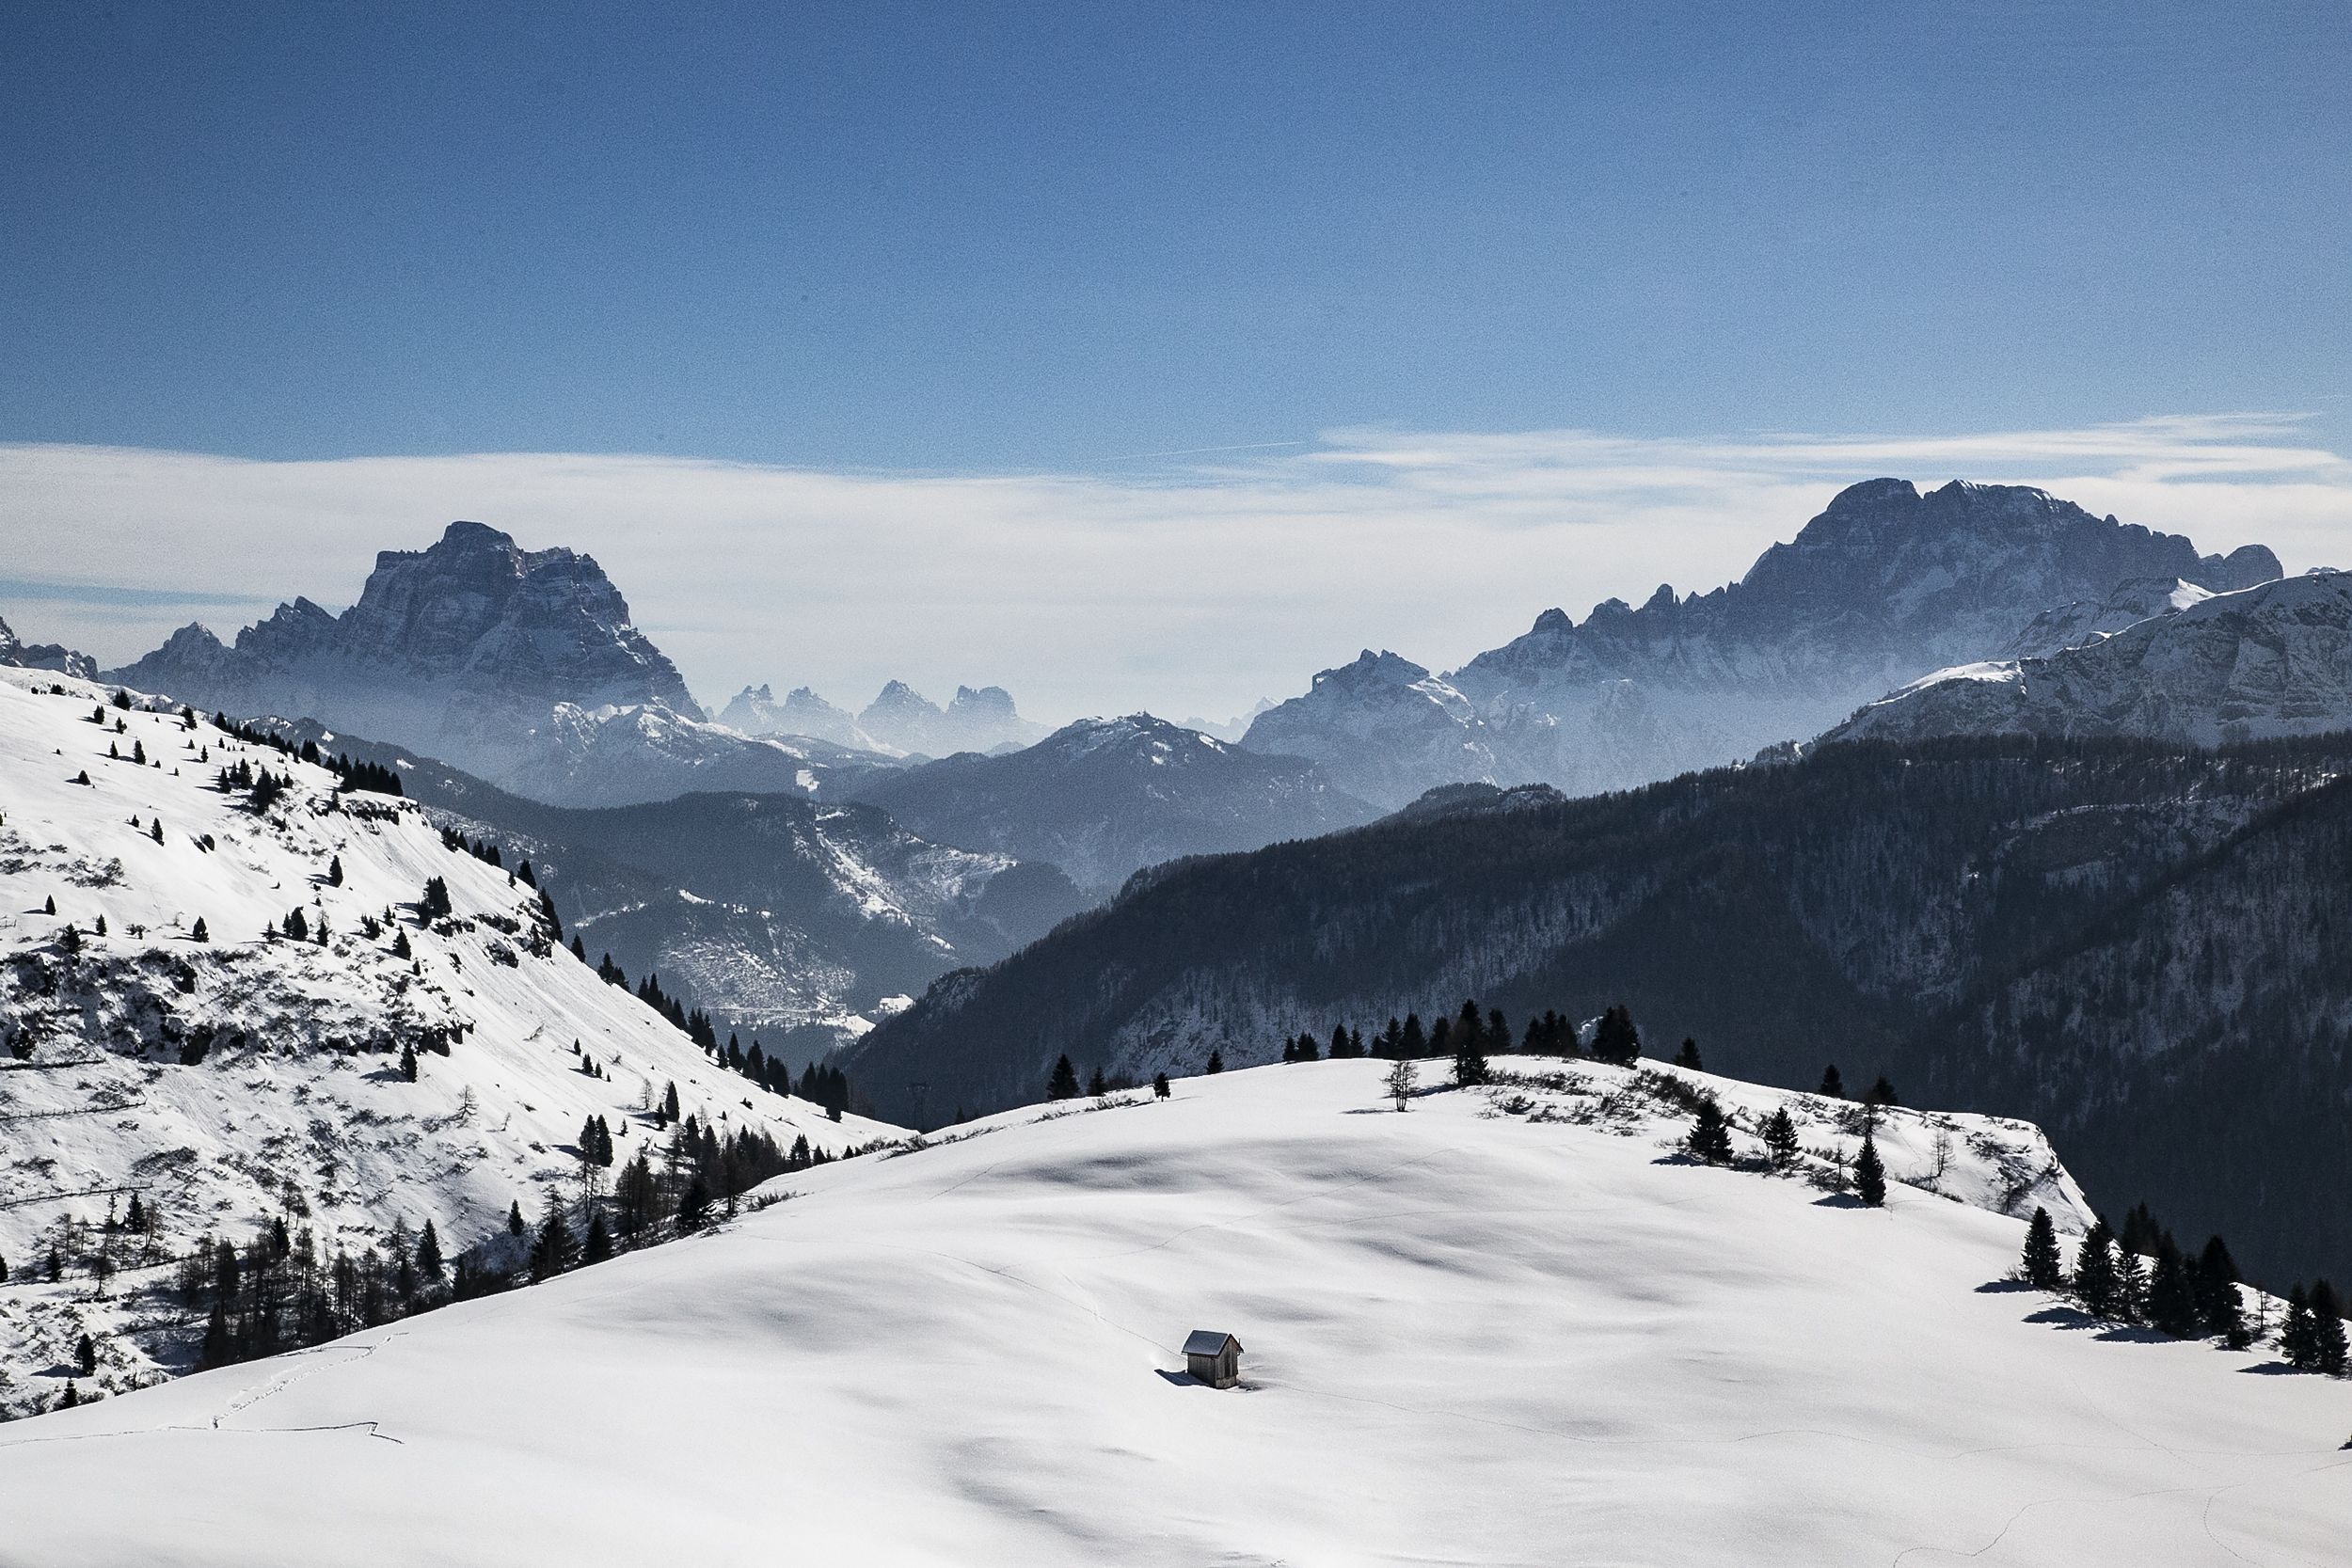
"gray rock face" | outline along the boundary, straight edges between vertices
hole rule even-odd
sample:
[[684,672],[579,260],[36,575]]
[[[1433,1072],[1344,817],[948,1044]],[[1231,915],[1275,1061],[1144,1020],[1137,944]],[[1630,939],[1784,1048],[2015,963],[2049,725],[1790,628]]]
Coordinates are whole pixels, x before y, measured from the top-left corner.
[[796,736],[820,739],[841,747],[875,752],[890,750],[864,731],[850,714],[830,703],[805,686],[793,689],[780,704],[765,683],[756,689],[747,686],[736,695],[719,716],[719,722],[751,736]]
[[2001,653],[2005,658],[2042,657],[2106,637],[2150,618],[2180,610],[2213,595],[2208,589],[2176,578],[2135,578],[2120,584],[2106,599],[2077,601],[2041,612]]
[[231,713],[305,717],[413,746],[498,781],[531,760],[531,734],[564,705],[589,712],[641,706],[691,722],[703,718],[674,665],[631,624],[627,603],[593,559],[564,547],[525,552],[505,532],[461,520],[426,551],[381,553],[358,603],[338,616],[301,597],[224,643],[199,625],[182,628],[155,652],[113,674],[128,684]]
[[85,678],[96,678],[97,667],[90,657],[58,644],[27,644],[23,642],[4,620],[0,620],[0,666],[41,670]]
[[1020,719],[1011,695],[999,686],[976,689],[961,686],[945,710],[929,701],[903,681],[888,682],[871,704],[857,716],[857,727],[885,746],[903,752],[943,757],[964,752],[991,752],[1004,747],[1028,745],[1045,735],[1044,727]]
[[1546,610],[1527,634],[1438,680],[1406,662],[1363,657],[1255,721],[1244,745],[1313,758],[1346,790],[1397,807],[1435,785],[1457,782],[1547,783],[1575,794],[1622,788],[1745,757],[1777,741],[1816,734],[1871,698],[1936,669],[2000,655],[2048,608],[2104,601],[2130,579],[2179,579],[2218,593],[2277,578],[2280,563],[2262,546],[2201,557],[2188,540],[2101,517],[2032,488],[1952,483],[1924,495],[1906,481],[1882,479],[1849,487],[1790,542],[1768,548],[1740,582],[1687,598],[1662,585],[1641,608],[1606,600],[1580,625],[1560,610]]
[[2138,737],[2205,745],[2352,730],[2352,574],[2320,571],[2228,594],[2199,595],[2116,632],[2038,657],[1969,664],[1936,673],[1866,707],[1821,737],[1822,744],[1850,739],[1913,740],[1954,735],[2032,735],[2069,737]]

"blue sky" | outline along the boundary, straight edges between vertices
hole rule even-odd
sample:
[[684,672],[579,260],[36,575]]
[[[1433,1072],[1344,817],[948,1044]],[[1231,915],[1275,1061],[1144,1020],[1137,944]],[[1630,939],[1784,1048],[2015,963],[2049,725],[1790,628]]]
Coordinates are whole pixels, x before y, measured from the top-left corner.
[[[1932,437],[2097,428],[2167,414],[2298,413],[2297,447],[2352,447],[2352,18],[2341,5],[2134,6],[10,6],[0,18],[0,444],[118,447],[297,463],[522,452],[651,454],[839,474],[1074,476],[1141,484],[1219,483],[1217,448],[1295,441],[1314,452],[1336,432],[1600,432],[1632,441],[1726,440],[1762,432]],[[1542,586],[1500,595],[1491,617],[1504,635],[1552,601],[1578,608],[1652,571],[1637,547],[1568,550]],[[1352,653],[1359,628],[1300,580],[1314,651],[1272,640],[1296,674]],[[348,599],[357,580],[320,581],[277,554],[244,591]],[[767,639],[781,680],[834,654],[792,642],[788,586]],[[164,489],[119,524],[161,534],[194,525]],[[76,506],[33,517],[17,501],[10,533],[36,545]],[[1738,575],[1743,554],[1707,567],[1668,553],[1689,587]],[[1448,628],[1429,662],[1467,657],[1485,623]],[[1107,682],[1101,705],[1153,697],[1148,683]],[[703,679],[754,673],[748,642]],[[447,517],[420,515],[400,546],[428,540]],[[1276,679],[1232,676],[1234,706]],[[65,577],[12,559],[0,578]],[[979,527],[938,547],[990,548]],[[882,644],[894,605],[867,606]]]

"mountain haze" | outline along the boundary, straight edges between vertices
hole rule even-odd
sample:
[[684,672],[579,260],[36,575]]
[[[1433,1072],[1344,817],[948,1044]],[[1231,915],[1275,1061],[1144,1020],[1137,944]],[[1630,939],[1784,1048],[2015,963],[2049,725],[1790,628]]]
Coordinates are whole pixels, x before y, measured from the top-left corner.
[[1664,585],[1638,609],[1609,599],[1579,625],[1559,609],[1544,611],[1528,633],[1441,677],[1391,655],[1367,655],[1255,720],[1244,745],[1316,760],[1341,787],[1392,809],[1435,785],[1461,782],[1549,783],[1577,795],[1621,788],[1748,756],[1769,744],[1814,736],[1874,698],[1940,668],[2002,656],[2042,610],[2106,596],[2132,578],[2174,578],[2222,593],[2279,577],[2278,560],[2262,546],[2201,557],[2188,540],[2102,517],[2033,488],[1953,483],[1924,495],[1905,480],[1881,479],[1848,487],[1789,542],[1768,548],[1737,584],[1681,597]]

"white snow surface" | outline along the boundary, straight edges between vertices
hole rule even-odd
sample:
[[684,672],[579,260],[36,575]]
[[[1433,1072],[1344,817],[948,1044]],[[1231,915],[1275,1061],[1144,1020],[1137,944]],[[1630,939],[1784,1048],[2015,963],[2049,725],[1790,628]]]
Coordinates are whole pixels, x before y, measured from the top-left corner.
[[[1552,1085],[1430,1093],[1389,1110],[1378,1061],[1274,1067],[1179,1083],[1172,1101],[1009,1112],[903,1156],[840,1162],[771,1184],[785,1200],[710,1234],[336,1342],[0,1429],[0,1560],[42,1564],[768,1563],[1904,1565],[2341,1564],[2352,1524],[2345,1385],[2276,1370],[2265,1357],[2096,1327],[2008,1279],[2024,1234],[2017,1219],[1901,1183],[1873,1211],[1796,1179],[1689,1164],[1671,1149],[1683,1122],[1622,1069],[1513,1058],[1505,1070],[1552,1074]],[[2079,1198],[2029,1126],[1890,1112],[1881,1140],[1894,1176],[1924,1176],[1939,1126],[1954,1135],[1945,1182],[1961,1196],[2006,1184],[2009,1165],[2043,1170],[2033,1198],[2079,1226]],[[1851,1146],[1836,1104],[1679,1073],[1718,1090],[1740,1116],[1786,1101],[1804,1114],[1807,1147]],[[1243,1386],[1217,1392],[1184,1378],[1179,1347],[1200,1328],[1239,1338]]]
[[[658,1014],[558,946],[534,957],[536,892],[468,854],[449,851],[416,806],[366,793],[335,800],[331,773],[163,712],[105,710],[103,729],[89,720],[113,689],[32,672],[0,671],[0,1043],[33,1042],[28,1062],[0,1050],[0,1253],[11,1269],[0,1291],[0,1409],[55,1398],[72,1340],[87,1329],[108,1344],[99,1386],[121,1387],[184,1363],[191,1325],[155,1327],[139,1288],[168,1276],[170,1259],[208,1231],[241,1242],[274,1214],[311,1227],[326,1253],[373,1244],[397,1217],[414,1230],[431,1218],[452,1255],[491,1231],[517,1198],[535,1219],[550,1186],[578,1177],[572,1147],[589,1116],[606,1117],[622,1163],[650,1126],[642,1110],[675,1081],[682,1106],[726,1131],[752,1125],[835,1152],[899,1131],[771,1094],[713,1062]],[[63,1219],[100,1222],[135,1188],[160,1217],[157,1264],[123,1271],[103,1296],[84,1278],[35,1282],[35,1261]],[[217,767],[241,759],[294,776],[295,789],[265,818],[212,787]],[[420,1051],[420,1081],[405,1082],[383,1043],[466,1025],[446,1056]],[[429,876],[446,879],[457,919],[421,928],[413,906]],[[297,907],[331,930],[329,946],[262,937]],[[180,1043],[209,1027],[215,1042],[199,1064],[182,1065]],[[56,945],[69,920],[84,936],[70,966]],[[394,929],[406,931],[414,961],[391,956]],[[325,885],[329,859],[341,858],[342,884]],[[135,741],[160,768],[127,761]],[[394,920],[369,941],[361,920]],[[189,940],[200,915],[212,941]]]

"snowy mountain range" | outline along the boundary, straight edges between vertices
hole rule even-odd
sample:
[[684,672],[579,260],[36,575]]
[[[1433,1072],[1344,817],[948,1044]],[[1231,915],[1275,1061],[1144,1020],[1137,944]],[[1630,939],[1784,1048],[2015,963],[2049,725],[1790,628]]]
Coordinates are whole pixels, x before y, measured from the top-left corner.
[[1316,760],[1339,787],[1391,809],[1437,785],[1461,782],[1549,783],[1573,794],[1600,793],[1745,757],[1772,743],[1814,736],[1876,697],[1941,668],[2004,656],[2044,610],[2107,598],[2133,579],[2178,579],[2217,593],[2278,578],[2278,560],[2258,545],[2201,558],[2186,539],[2097,516],[2036,489],[1954,483],[1924,495],[1903,480],[1881,479],[1848,487],[1789,542],[1768,548],[1739,583],[1685,597],[1663,586],[1638,609],[1613,598],[1580,624],[1557,609],[1543,612],[1527,634],[1442,677],[1394,655],[1367,653],[1253,721],[1245,747]]
[[[2201,746],[2352,730],[2352,573],[2316,571],[2231,593],[2207,594],[2185,584],[2065,627],[2070,641],[2047,653],[1939,671],[1866,707],[1820,737],[1823,743],[1857,738],[1909,742],[1954,734],[2144,737]],[[2141,608],[2149,614],[2113,624]]]
[[969,852],[914,836],[873,806],[719,790],[658,802],[594,809],[554,807],[512,794],[435,760],[306,721],[264,725],[290,741],[391,768],[433,821],[530,861],[565,925],[631,974],[652,974],[712,1015],[717,1031],[764,1038],[769,1052],[800,1065],[853,1037],[948,969],[1004,957],[1085,905],[1079,890],[1051,865],[1017,864],[1008,854]]
[[301,597],[224,643],[199,624],[181,628],[160,648],[107,678],[232,716],[307,719],[422,752],[520,794],[565,805],[612,805],[666,799],[698,788],[813,793],[834,765],[880,762],[833,746],[749,736],[707,721],[673,664],[631,622],[626,601],[593,559],[562,546],[528,552],[499,530],[461,520],[425,551],[382,551],[358,602],[338,616]]
[[944,757],[965,752],[986,752],[1019,748],[1045,736],[1045,727],[1022,719],[1009,693],[998,686],[977,689],[960,686],[946,709],[934,705],[902,681],[889,681],[867,707],[854,717],[803,686],[778,702],[768,685],[742,688],[721,713],[719,721],[748,735],[810,737],[884,755]]
[[[579,1176],[582,1122],[606,1117],[625,1164],[668,1085],[708,1124],[841,1150],[889,1130],[771,1093],[717,1065],[669,1021],[571,955],[547,922],[537,889],[449,845],[415,801],[342,788],[334,772],[224,732],[177,706],[77,679],[0,672],[0,1119],[4,1118],[7,1202],[0,1203],[0,1406],[24,1409],[25,1370],[51,1368],[84,1331],[107,1338],[117,1383],[186,1369],[204,1325],[146,1319],[150,1278],[212,1233],[242,1235],[278,1217],[315,1235],[323,1254],[367,1251],[399,1223],[412,1235],[432,1220],[453,1257],[499,1228],[512,1203],[532,1211]],[[122,1272],[91,1293],[87,1265],[135,1194],[153,1227],[124,1248]],[[39,1259],[55,1248],[78,1284],[36,1287]]]
[[[753,1197],[780,1199],[708,1234],[284,1356],[47,1416],[0,1434],[8,1555],[50,1565],[160,1561],[236,1568],[387,1563],[851,1562],[1074,1564],[1636,1562],[1668,1568],[1795,1568],[1957,1559],[2005,1566],[2335,1561],[2343,1540],[2343,1385],[2280,1370],[2269,1342],[2248,1354],[2099,1325],[2065,1302],[2013,1281],[2028,1204],[2047,1209],[2072,1249],[2087,1208],[2034,1128],[2005,1119],[1882,1112],[1875,1141],[1894,1180],[1878,1210],[1836,1190],[1860,1146],[1858,1108],[1695,1073],[1527,1058],[1489,1088],[1453,1090],[1441,1067],[1402,1115],[1388,1110],[1381,1062],[1327,1062],[1178,1081],[1165,1102],[1128,1097],[989,1118],[930,1144],[778,1179]],[[1701,1165],[1678,1151],[1699,1095],[1728,1109],[1738,1168]],[[1200,1328],[1239,1339],[1239,1386],[1218,1391],[1192,1380],[1179,1348]],[[1791,1113],[1803,1148],[1789,1175],[1762,1169],[1755,1128],[1774,1109]],[[36,1286],[64,1312],[75,1292]]]
[[97,672],[95,662],[87,657],[57,644],[25,644],[4,620],[0,620],[0,667],[42,670],[93,678]]
[[1375,809],[1331,786],[1313,765],[1291,757],[1261,755],[1145,714],[1075,721],[1027,749],[994,756],[961,754],[898,773],[874,772],[852,789],[927,838],[1056,864],[1082,887],[1104,895],[1145,865],[1187,855],[1252,848],[1284,838],[1311,836],[1370,819]]

